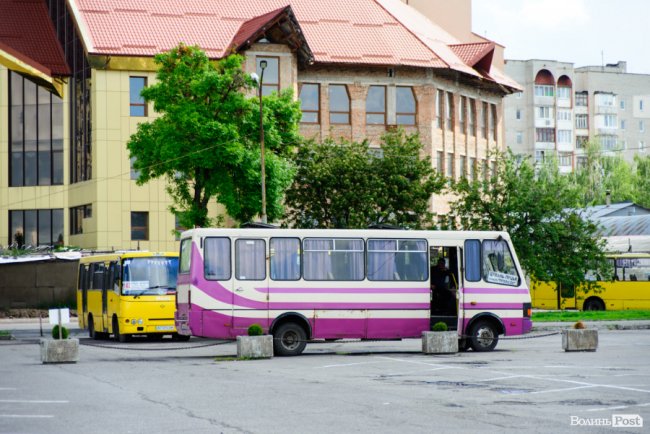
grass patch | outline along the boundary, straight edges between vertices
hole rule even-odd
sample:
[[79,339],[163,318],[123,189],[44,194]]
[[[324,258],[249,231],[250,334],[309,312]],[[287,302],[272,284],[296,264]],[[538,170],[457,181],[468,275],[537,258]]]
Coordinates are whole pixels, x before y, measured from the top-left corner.
[[588,321],[605,321],[628,320],[650,320],[650,310],[634,310],[612,311],[580,311],[569,310],[565,311],[533,312],[532,319],[535,322],[574,322],[579,320]]

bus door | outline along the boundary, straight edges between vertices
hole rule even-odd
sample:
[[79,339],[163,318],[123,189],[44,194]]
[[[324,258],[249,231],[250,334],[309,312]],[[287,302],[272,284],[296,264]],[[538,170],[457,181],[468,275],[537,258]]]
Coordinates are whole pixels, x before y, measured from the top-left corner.
[[117,261],[111,261],[105,272],[104,287],[102,291],[102,317],[103,323],[106,327],[106,331],[108,331],[108,325],[111,321],[111,315],[119,309],[119,288],[116,293],[116,284],[119,280],[119,265]]
[[109,277],[108,269],[105,264],[98,264],[99,266],[98,270],[101,270],[102,275],[101,276],[100,286],[101,294],[102,318],[102,331],[106,332],[110,329],[108,327],[109,322],[108,317],[107,281]]
[[233,239],[234,255],[234,274],[232,295],[233,299],[232,324],[232,336],[246,335],[248,327],[255,322],[265,329],[269,328],[268,295],[268,248],[266,239],[248,237]]
[[459,309],[459,302],[462,307],[462,302],[463,292],[461,288],[461,281],[460,277],[461,261],[460,249],[455,246],[448,246],[431,244],[430,249],[430,275],[431,297],[431,321],[432,325],[438,322],[445,322],[450,329],[458,328],[462,323],[462,315],[458,315],[463,309]]
[[86,327],[86,321],[88,310],[88,282],[87,278],[88,270],[88,264],[80,264],[79,268],[78,285],[78,291],[80,292],[81,300],[81,313],[82,314],[78,315],[79,321],[79,325],[82,329]]

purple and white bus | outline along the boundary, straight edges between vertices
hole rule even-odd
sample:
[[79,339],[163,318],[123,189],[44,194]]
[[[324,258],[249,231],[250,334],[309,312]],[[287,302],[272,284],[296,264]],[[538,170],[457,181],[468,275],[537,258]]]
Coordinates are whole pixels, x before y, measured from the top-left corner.
[[183,232],[181,239],[177,294],[176,328],[179,334],[221,339],[234,339],[239,335],[245,335],[250,325],[257,324],[274,337],[274,354],[284,356],[299,355],[310,340],[417,338],[437,321],[444,321],[458,331],[461,349],[471,348],[476,351],[490,351],[496,346],[499,335],[521,335],[531,330],[531,301],[528,288],[508,234],[504,232],[454,231],[359,230],[254,228],[238,229],[199,228]]

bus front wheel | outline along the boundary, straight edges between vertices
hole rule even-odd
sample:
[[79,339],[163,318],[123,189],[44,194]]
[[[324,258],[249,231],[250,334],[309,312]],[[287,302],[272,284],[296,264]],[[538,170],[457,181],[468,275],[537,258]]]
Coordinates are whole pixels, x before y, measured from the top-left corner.
[[471,327],[469,339],[470,340],[469,344],[474,351],[483,352],[492,351],[496,346],[498,342],[498,332],[493,322],[484,319],[478,321]]
[[119,323],[117,317],[113,317],[113,332],[115,340],[123,343],[128,341],[128,335],[127,335],[120,333],[119,327]]
[[585,301],[585,302],[583,306],[583,310],[588,311],[601,311],[605,310],[605,306],[602,300],[601,300],[597,298],[590,298]]
[[296,356],[302,353],[306,345],[306,334],[303,328],[294,322],[288,322],[279,326],[273,335],[274,339],[273,343],[274,349],[274,354],[278,356]]

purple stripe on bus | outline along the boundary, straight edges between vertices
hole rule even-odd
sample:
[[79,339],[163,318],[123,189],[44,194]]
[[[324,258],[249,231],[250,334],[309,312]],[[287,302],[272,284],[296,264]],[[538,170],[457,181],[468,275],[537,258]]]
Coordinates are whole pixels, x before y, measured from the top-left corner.
[[[352,294],[356,293],[363,294],[393,294],[416,293],[429,293],[430,289],[428,285],[423,288],[402,288],[404,287],[396,288],[325,288],[268,288],[269,293],[288,293],[303,294],[335,293]],[[267,287],[255,288],[258,292],[267,293]]]
[[[429,317],[423,318],[368,319],[334,319],[308,318],[312,331],[311,339],[362,338],[390,339],[397,338],[413,338],[420,337],[423,331],[429,330]],[[189,311],[190,325],[193,335],[211,338],[234,338],[239,335],[246,335],[248,327],[252,324],[260,324],[267,333],[273,319],[232,317],[228,314],[201,309],[194,305]]]
[[473,304],[471,303],[465,303],[461,306],[467,310],[476,310],[503,309],[507,310],[514,309],[520,310],[523,309],[523,302],[515,303],[486,303],[478,302]]
[[467,294],[529,294],[529,289],[509,288],[464,288],[463,292]]
[[[362,309],[429,309],[429,303],[428,297],[421,302],[395,303],[388,302],[374,303],[361,301],[357,302],[289,302],[259,301],[253,300],[237,295],[227,289],[218,281],[210,281],[205,279],[202,272],[196,273],[192,283],[206,293],[210,297],[221,302],[243,308],[262,309]],[[194,244],[192,247],[192,266],[203,263],[198,250]]]

